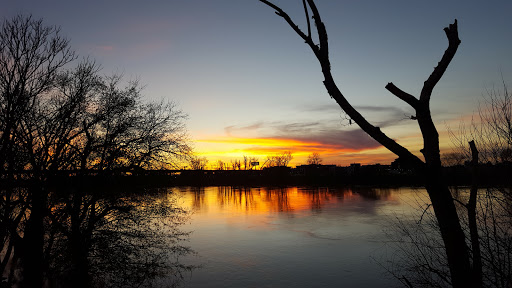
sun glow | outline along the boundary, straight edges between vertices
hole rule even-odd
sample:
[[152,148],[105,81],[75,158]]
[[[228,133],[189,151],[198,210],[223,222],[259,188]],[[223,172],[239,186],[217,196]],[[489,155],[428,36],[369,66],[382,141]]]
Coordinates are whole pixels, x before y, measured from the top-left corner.
[[349,165],[355,162],[364,164],[377,163],[383,163],[387,164],[397,158],[381,147],[370,149],[361,149],[345,148],[340,145],[322,143],[311,141],[301,141],[294,139],[270,138],[252,138],[230,137],[212,137],[210,138],[203,138],[195,141],[196,150],[196,154],[201,157],[206,157],[210,164],[219,160],[229,163],[232,160],[241,160],[243,156],[256,157],[261,163],[268,156],[274,155],[286,151],[291,151],[293,158],[290,165],[295,166],[307,163],[307,156],[314,152],[318,152],[324,161],[323,164]]

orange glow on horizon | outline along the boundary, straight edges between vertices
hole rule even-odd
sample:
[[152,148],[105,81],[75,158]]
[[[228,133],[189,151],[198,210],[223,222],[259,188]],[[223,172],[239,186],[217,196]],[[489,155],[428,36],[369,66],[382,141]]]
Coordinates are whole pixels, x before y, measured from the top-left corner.
[[323,160],[322,164],[332,164],[344,166],[348,166],[352,163],[371,164],[377,163],[388,164],[397,157],[382,147],[357,149],[340,147],[342,145],[327,144],[319,142],[309,141],[302,141],[295,139],[267,138],[216,137],[196,140],[196,155],[209,159],[209,166],[215,165],[218,160],[222,160],[228,164],[233,160],[242,160],[243,156],[256,157],[260,163],[264,162],[267,156],[275,155],[287,151],[291,151],[293,158],[290,165],[295,166],[307,163],[307,156],[314,152],[318,152]]
[[[287,151],[291,151],[293,158],[289,166],[293,167],[307,163],[307,156],[316,151],[323,160],[322,164],[333,164],[346,167],[352,163],[369,164],[389,164],[398,157],[382,146],[372,148],[364,147],[357,149],[344,147],[340,144],[323,143],[319,141],[288,138],[256,137],[241,137],[210,135],[202,135],[196,142],[196,154],[209,160],[209,165],[212,169],[219,159],[227,164],[235,160],[241,160],[245,156],[258,158],[259,163],[263,163],[267,157]],[[455,134],[459,133],[461,122],[468,126],[474,118],[474,113],[469,113],[445,121],[444,125],[437,125],[441,154],[452,152],[454,146],[447,130],[451,129]],[[420,151],[423,147],[423,139],[421,134],[418,130],[403,134],[396,141],[423,160],[423,156]]]

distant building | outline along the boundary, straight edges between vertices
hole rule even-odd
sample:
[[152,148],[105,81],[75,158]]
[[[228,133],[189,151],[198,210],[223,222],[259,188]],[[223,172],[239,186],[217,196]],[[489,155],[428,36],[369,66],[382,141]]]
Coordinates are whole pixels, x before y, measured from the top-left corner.
[[353,175],[359,173],[359,172],[361,168],[361,164],[359,163],[351,163],[349,167],[348,168],[348,175]]

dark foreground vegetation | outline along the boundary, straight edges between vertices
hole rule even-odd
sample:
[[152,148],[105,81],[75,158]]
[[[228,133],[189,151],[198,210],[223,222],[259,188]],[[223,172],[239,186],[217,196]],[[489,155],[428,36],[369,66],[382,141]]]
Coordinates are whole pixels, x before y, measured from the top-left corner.
[[[189,152],[183,120],[186,116],[171,102],[147,103],[142,100],[140,86],[137,81],[124,81],[121,75],[104,76],[100,74],[100,66],[88,58],[76,63],[76,56],[69,46],[69,40],[61,36],[58,27],[47,26],[29,16],[19,16],[3,21],[0,32],[0,273],[4,287],[129,287],[149,285],[161,275],[176,275],[189,268],[172,260],[191,251],[179,244],[188,235],[177,228],[187,214],[167,199],[168,191],[162,191],[161,200],[151,205],[142,205],[142,198],[148,196],[148,191],[137,191],[115,185],[91,185],[87,171],[93,170],[102,175],[112,175],[119,169],[151,169],[171,167],[176,160],[187,156]],[[74,177],[55,178],[61,171],[73,172]]]

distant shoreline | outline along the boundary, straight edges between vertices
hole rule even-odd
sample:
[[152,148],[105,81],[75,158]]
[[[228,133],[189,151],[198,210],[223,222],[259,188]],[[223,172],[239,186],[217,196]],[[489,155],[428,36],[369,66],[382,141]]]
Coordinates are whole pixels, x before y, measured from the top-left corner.
[[[287,167],[273,167],[269,169],[255,170],[142,170],[120,171],[59,171],[46,175],[48,186],[63,186],[73,185],[90,186],[101,185],[127,187],[131,186],[156,187],[183,186],[336,186],[361,185],[366,186],[423,186],[423,180],[420,173],[410,170],[389,169],[386,165],[378,166],[368,169],[360,168],[355,170],[348,167],[340,167],[328,165],[309,165],[300,169]],[[478,184],[483,187],[495,185],[512,185],[512,165],[480,165]],[[465,186],[473,184],[469,167],[465,166],[444,167],[443,172],[448,185],[455,186]],[[15,182],[21,186],[30,184],[33,171],[20,171],[15,178]],[[2,177],[1,182],[6,182],[5,177]]]

